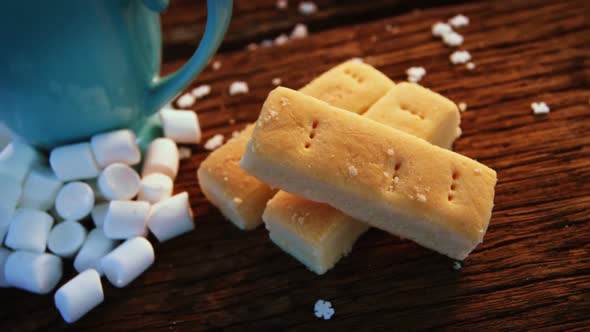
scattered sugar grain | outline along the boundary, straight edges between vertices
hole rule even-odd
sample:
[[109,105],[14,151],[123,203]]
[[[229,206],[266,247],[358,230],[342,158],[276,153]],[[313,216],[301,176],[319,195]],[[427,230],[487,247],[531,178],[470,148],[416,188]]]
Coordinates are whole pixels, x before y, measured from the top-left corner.
[[454,27],[456,28],[463,27],[469,25],[469,18],[461,14],[458,14],[449,20],[449,24]]
[[458,107],[461,112],[465,112],[467,109],[467,104],[464,102],[460,102],[458,105]]
[[423,194],[417,194],[417,196],[416,196],[418,201],[423,203],[427,201],[427,197]]
[[231,84],[229,88],[229,94],[232,95],[245,94],[249,92],[249,88],[247,83],[243,81],[236,81],[232,83]]
[[204,144],[204,148],[210,151],[214,150],[222,146],[224,141],[224,136],[220,134],[217,134],[212,137]]
[[192,89],[191,93],[196,99],[200,99],[205,97],[210,94],[211,90],[211,89],[210,85],[204,84]]
[[358,175],[358,171],[356,167],[352,165],[350,165],[349,164],[348,169],[349,176],[353,177]]
[[269,39],[266,39],[264,40],[260,43],[261,48],[262,47],[269,47],[273,45],[273,41]]
[[422,80],[426,73],[426,71],[424,67],[410,67],[410,68],[406,70],[407,78],[408,81],[411,82],[416,83]]
[[291,33],[290,37],[293,39],[301,39],[307,37],[309,32],[308,33],[308,28],[305,24],[299,23],[295,25],[295,26]]
[[466,65],[466,69],[471,71],[475,69],[476,67],[475,63],[471,62],[468,62]]
[[187,108],[192,106],[195,102],[195,98],[192,94],[188,93],[184,93],[177,101],[176,104],[181,108]]
[[212,65],[212,69],[216,71],[220,69],[221,69],[222,65],[222,64],[219,60],[215,60],[217,61],[214,61]]
[[461,269],[462,267],[462,266],[461,262],[457,261],[456,260],[453,264],[453,269],[457,271]]
[[389,156],[393,156],[395,153],[394,149],[389,149],[388,148],[387,153]]
[[240,205],[243,201],[242,199],[238,197],[234,197],[233,200],[233,201],[236,205]]
[[431,32],[432,30],[432,35],[436,37],[442,37],[447,34],[453,32],[452,27],[448,24],[441,22],[436,22],[432,27]]
[[454,64],[462,64],[466,63],[471,60],[471,56],[469,52],[464,50],[460,50],[453,52],[450,56],[450,61]]
[[314,313],[316,317],[321,318],[325,320],[329,320],[334,315],[335,311],[335,310],[332,306],[331,302],[322,300],[320,299],[315,303],[314,308]]
[[463,44],[464,38],[459,34],[455,32],[449,32],[451,33],[444,34],[443,37],[443,42],[447,45],[451,47],[457,47]]
[[259,46],[255,43],[251,43],[247,45],[247,49],[251,51],[256,50],[258,47]]
[[277,0],[276,4],[276,8],[280,10],[284,10],[287,9],[288,5],[288,0]]
[[282,81],[280,78],[273,78],[272,80],[272,84],[275,86],[277,86],[281,85]]
[[533,102],[531,105],[534,115],[547,114],[550,112],[550,108],[548,106],[545,102],[541,102],[537,103],[538,102]]
[[274,44],[278,46],[286,44],[289,40],[289,37],[285,34],[281,34],[274,40]]
[[307,16],[315,14],[318,10],[317,5],[312,1],[303,1],[299,3],[298,10],[300,14]]

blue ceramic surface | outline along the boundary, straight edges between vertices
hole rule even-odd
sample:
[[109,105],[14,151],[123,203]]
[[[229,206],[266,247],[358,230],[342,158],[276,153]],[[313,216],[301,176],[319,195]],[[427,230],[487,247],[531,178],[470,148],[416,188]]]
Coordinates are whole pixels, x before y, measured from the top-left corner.
[[86,138],[95,133],[123,127],[137,127],[191,82],[202,69],[218,47],[228,26],[232,8],[232,0],[207,0],[208,14],[206,29],[198,49],[187,63],[175,73],[162,79],[158,77],[161,59],[161,42],[159,12],[166,7],[168,0],[55,0],[49,1],[17,0],[2,2],[0,15],[0,120],[18,135],[39,147],[49,147]]

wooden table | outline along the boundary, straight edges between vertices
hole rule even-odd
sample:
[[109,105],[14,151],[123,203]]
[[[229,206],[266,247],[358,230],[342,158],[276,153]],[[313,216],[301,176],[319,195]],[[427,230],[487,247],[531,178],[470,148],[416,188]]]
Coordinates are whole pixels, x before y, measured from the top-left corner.
[[[462,116],[463,135],[456,143],[455,150],[497,169],[499,179],[492,221],[484,241],[456,272],[451,259],[374,229],[360,239],[351,254],[326,274],[318,277],[271,243],[264,228],[245,233],[230,225],[201,193],[194,173],[208,152],[194,146],[192,158],[182,161],[176,191],[189,191],[197,225],[195,232],[164,244],[156,244],[157,261],[149,271],[123,290],[105,283],[106,302],[75,325],[73,329],[89,331],[132,330],[302,330],[508,330],[587,331],[590,324],[590,79],[590,9],[587,1],[499,1],[439,6],[443,1],[428,2],[415,11],[410,1],[318,1],[319,13],[305,18],[297,13],[295,0],[286,12],[277,11],[274,0],[254,1],[236,1],[234,19],[221,52],[214,58],[223,64],[217,72],[208,67],[192,85],[211,84],[213,94],[193,105],[203,126],[205,139],[222,132],[226,137],[255,119],[275,77],[281,78],[285,87],[298,88],[325,70],[351,57],[361,57],[397,81],[405,80],[405,70],[411,66],[424,66],[428,73],[421,83],[457,102],[466,102],[468,109]],[[11,289],[0,290],[0,331],[61,330],[68,328],[53,306],[53,296],[38,296]],[[177,0],[163,17],[165,48],[165,74],[182,65],[196,44],[205,17],[199,2]],[[431,37],[430,25],[459,13],[469,16],[472,24],[460,30],[477,66],[473,71],[449,64],[450,49]],[[288,32],[299,21],[309,23],[310,37],[281,46],[245,51],[246,44]],[[337,312],[330,322],[314,318],[313,307],[317,299],[330,300]],[[251,88],[248,95],[229,96],[227,89],[233,80],[246,80]],[[529,104],[536,101],[547,101],[552,111],[547,115],[533,115]]]

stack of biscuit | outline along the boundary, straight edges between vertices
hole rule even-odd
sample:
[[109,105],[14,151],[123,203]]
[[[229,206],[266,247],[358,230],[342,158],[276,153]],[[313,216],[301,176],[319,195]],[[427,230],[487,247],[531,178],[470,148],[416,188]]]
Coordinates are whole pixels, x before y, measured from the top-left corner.
[[413,83],[395,83],[373,67],[360,62],[348,61],[326,72],[298,91],[280,87],[271,92],[264,103],[258,120],[209,156],[198,169],[198,178],[203,193],[236,226],[245,230],[253,229],[264,222],[272,241],[316,273],[322,274],[334,266],[339,259],[350,252],[355,241],[371,226],[387,231],[458,260],[462,260],[482,241],[490,220],[497,174],[488,167],[450,150],[455,139],[461,135],[458,106],[444,97]]

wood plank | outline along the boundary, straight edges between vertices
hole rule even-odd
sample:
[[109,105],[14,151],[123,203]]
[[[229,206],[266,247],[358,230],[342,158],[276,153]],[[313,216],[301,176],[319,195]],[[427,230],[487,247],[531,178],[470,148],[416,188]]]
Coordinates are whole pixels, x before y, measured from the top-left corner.
[[[189,192],[197,224],[197,231],[170,242],[156,245],[157,261],[149,271],[125,289],[116,289],[105,282],[106,302],[72,327],[89,331],[110,330],[275,330],[504,330],[583,331],[590,323],[590,154],[590,12],[587,2],[574,0],[558,2],[519,0],[511,2],[481,2],[423,10],[314,33],[309,38],[290,42],[283,46],[247,51],[236,49],[215,56],[223,64],[219,72],[207,68],[193,85],[211,83],[213,94],[193,105],[203,127],[205,140],[220,132],[226,136],[255,119],[275,77],[280,77],[287,87],[298,88],[323,71],[350,57],[361,57],[397,81],[405,79],[405,69],[418,64],[428,71],[422,83],[455,101],[467,103],[468,109],[462,116],[463,137],[458,140],[455,150],[497,169],[499,178],[495,210],[485,242],[466,260],[462,269],[455,272],[452,260],[374,229],[360,239],[352,253],[324,276],[316,276],[271,243],[264,228],[244,233],[227,222],[199,191],[195,171],[208,152],[196,146],[190,159],[182,161],[175,190]],[[51,296],[37,296],[11,289],[1,290],[0,331],[63,330],[67,328],[53,307]],[[472,24],[460,30],[478,68],[473,71],[449,64],[450,49],[431,37],[430,25],[460,12],[470,17]],[[318,298],[331,300],[337,312],[329,323],[313,317],[313,304]],[[233,80],[247,80],[251,91],[248,95],[229,96],[227,88]],[[534,116],[529,106],[532,101],[546,101],[553,111],[548,115]],[[184,59],[164,64],[164,72],[170,72],[182,65]],[[396,34],[385,30],[386,23],[399,28]]]

